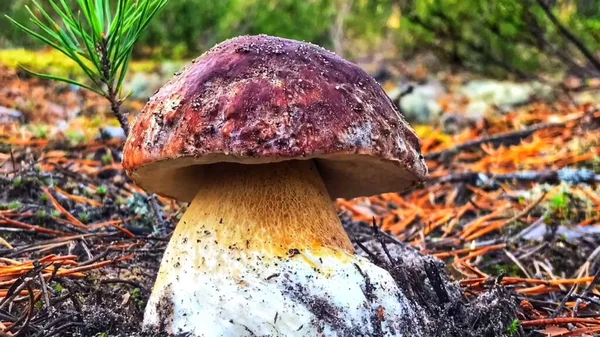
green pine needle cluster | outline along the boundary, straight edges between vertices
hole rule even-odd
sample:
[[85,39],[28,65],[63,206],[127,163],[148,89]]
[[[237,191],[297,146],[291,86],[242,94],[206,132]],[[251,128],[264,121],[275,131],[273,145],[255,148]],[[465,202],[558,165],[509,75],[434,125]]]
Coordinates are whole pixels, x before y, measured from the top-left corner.
[[34,7],[39,13],[40,18],[27,6],[31,21],[36,25],[36,31],[6,15],[9,20],[22,30],[46,44],[58,50],[73,60],[80,66],[92,83],[88,85],[68,78],[47,74],[41,74],[25,69],[24,70],[36,76],[43,78],[65,82],[85,88],[105,97],[110,100],[113,111],[121,121],[118,110],[120,103],[129,96],[121,97],[121,89],[131,58],[134,45],[150,22],[170,0],[117,0],[115,6],[110,6],[115,0],[75,0],[76,7],[66,0],[48,0],[55,13],[51,15],[37,1],[32,0]]

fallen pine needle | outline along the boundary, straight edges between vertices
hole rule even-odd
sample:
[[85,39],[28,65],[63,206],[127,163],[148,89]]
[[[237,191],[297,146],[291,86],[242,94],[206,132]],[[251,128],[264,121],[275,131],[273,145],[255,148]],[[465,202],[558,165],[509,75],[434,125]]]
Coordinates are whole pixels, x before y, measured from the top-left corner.
[[53,196],[47,187],[43,186],[39,187],[44,191],[53,205],[60,213],[64,214],[71,223],[72,225],[81,229],[87,230],[89,228],[64,208]]

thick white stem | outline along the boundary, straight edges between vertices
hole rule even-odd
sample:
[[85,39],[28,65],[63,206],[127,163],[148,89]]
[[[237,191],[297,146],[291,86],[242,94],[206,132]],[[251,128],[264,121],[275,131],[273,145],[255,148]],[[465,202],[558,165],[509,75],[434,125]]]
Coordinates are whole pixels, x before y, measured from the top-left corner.
[[312,161],[293,161],[274,164],[252,165],[219,164],[205,170],[204,183],[180,221],[166,250],[145,315],[144,325],[155,330],[174,334],[187,333],[191,336],[215,337],[244,336],[359,336],[363,333],[382,331],[387,336],[401,336],[401,320],[395,319],[400,315],[414,315],[406,299],[387,272],[356,256],[317,171]]

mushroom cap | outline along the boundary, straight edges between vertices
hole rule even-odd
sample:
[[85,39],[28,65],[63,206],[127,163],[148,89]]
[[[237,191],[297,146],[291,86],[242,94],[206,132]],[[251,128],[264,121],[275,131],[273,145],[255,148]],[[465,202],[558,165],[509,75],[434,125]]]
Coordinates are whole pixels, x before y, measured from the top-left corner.
[[224,162],[240,163],[240,170],[246,165],[295,160],[314,160],[332,198],[349,198],[402,191],[425,179],[428,175],[419,139],[378,83],[358,66],[314,44],[264,35],[236,37],[220,43],[193,61],[163,86],[147,103],[137,118],[124,145],[123,166],[130,178],[146,191],[190,202],[202,182],[203,165],[217,165]]

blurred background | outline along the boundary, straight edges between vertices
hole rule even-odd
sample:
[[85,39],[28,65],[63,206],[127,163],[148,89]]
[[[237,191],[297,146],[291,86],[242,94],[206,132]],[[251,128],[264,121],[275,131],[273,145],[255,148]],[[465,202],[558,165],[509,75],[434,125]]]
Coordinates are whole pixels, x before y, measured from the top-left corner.
[[[423,124],[438,121],[449,108],[443,97],[447,92],[463,93],[470,102],[459,110],[480,120],[491,105],[510,108],[536,98],[554,97],[565,94],[579,102],[596,100],[597,77],[600,72],[599,50],[600,42],[600,2],[593,0],[502,0],[490,1],[468,0],[220,0],[171,0],[164,10],[153,20],[134,49],[134,59],[124,88],[134,90],[133,99],[145,100],[185,63],[222,40],[238,35],[261,33],[309,41],[323,46],[357,63],[377,79],[412,122]],[[82,79],[81,69],[58,52],[45,48],[36,40],[19,30],[3,17],[0,21],[0,66],[15,70],[19,64],[35,71]],[[1,0],[0,13],[9,15],[20,22],[27,22],[29,15],[25,6],[32,4],[31,0]],[[0,100],[0,104],[17,110],[30,119],[42,119],[48,114],[38,111],[33,117],[27,102]],[[130,112],[140,108],[139,104],[129,107]],[[88,105],[87,110],[103,107]],[[50,7],[47,1],[41,0],[40,4]]]
[[[361,226],[376,221],[382,229],[399,240],[446,261],[453,279],[460,280],[470,301],[502,282],[517,293],[522,305],[517,318],[502,327],[509,336],[587,336],[600,330],[600,259],[600,17],[600,0],[170,0],[137,42],[121,94],[133,93],[114,110],[131,122],[150,97],[186,63],[223,40],[243,34],[267,34],[317,43],[358,64],[378,81],[419,136],[431,179],[409,192],[335,201],[347,229],[370,236],[371,230]],[[33,76],[22,68],[90,84],[79,65],[13,26],[5,14],[33,29],[28,5],[38,19],[42,15],[31,0],[0,0],[0,258],[0,291],[0,297],[30,284],[21,280],[35,271],[32,261],[50,253],[67,266],[110,266],[72,283],[49,282],[52,307],[41,300],[31,304],[17,296],[21,311],[11,322],[27,317],[31,335],[67,335],[66,329],[78,329],[81,336],[108,336],[111,332],[134,336],[149,294],[166,239],[185,210],[185,205],[163,197],[148,196],[127,177],[121,166],[124,134],[106,98],[76,85]],[[484,314],[474,314],[473,327],[485,326]],[[82,299],[83,314],[76,306],[74,298]],[[35,0],[49,10],[50,0]],[[3,309],[0,331],[8,316]]]
[[[425,0],[421,1],[391,0],[172,0],[151,24],[136,48],[136,56],[140,58],[156,58],[181,59],[193,57],[220,41],[237,35],[263,33],[314,42],[352,59],[379,57],[410,57],[421,52],[431,52],[443,57],[446,61],[470,66],[478,70],[491,72],[497,75],[509,69],[519,72],[529,72],[555,65],[543,56],[551,49],[563,49],[567,43],[536,0],[503,0],[489,1],[467,0]],[[600,37],[600,3],[595,0],[543,0],[544,5],[552,9],[559,20],[593,50],[597,50]],[[41,44],[24,34],[3,18],[0,22],[0,48],[38,48]],[[29,18],[25,5],[32,5],[30,0],[1,0],[0,12],[23,22]],[[46,0],[40,1],[53,13]]]

